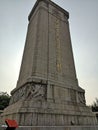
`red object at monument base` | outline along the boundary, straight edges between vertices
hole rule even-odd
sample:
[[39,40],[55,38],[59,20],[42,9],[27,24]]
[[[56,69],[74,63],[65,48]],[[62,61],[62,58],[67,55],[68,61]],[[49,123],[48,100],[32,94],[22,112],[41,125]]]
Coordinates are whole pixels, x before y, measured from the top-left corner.
[[7,119],[5,121],[8,127],[13,128],[17,128],[18,126],[17,122],[15,120]]

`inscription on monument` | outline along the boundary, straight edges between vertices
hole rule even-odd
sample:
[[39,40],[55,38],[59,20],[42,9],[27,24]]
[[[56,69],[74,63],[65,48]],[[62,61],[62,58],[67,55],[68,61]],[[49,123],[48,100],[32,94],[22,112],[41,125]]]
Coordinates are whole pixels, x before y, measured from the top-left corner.
[[60,35],[60,20],[58,19],[56,19],[55,24],[55,30],[56,44],[56,62],[57,72],[61,72],[62,68],[61,59],[61,48]]

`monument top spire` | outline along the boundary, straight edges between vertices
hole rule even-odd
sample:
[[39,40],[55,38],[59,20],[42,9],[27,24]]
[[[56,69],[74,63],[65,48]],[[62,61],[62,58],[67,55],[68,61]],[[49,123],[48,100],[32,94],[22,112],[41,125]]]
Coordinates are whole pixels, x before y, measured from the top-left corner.
[[50,3],[50,5],[55,7],[56,8],[60,11],[64,13],[67,18],[69,18],[69,12],[68,12],[61,7],[57,5],[57,4],[50,0],[37,0],[35,4],[28,17],[28,19],[29,21],[31,17],[39,3],[43,1],[44,2],[47,4],[47,7]]

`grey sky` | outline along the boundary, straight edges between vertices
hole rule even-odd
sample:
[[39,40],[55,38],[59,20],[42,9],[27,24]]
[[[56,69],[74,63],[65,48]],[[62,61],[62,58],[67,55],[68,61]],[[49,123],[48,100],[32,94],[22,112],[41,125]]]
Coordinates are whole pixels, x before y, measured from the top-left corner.
[[[52,0],[55,2],[66,10],[70,13],[70,19],[69,17],[70,27],[71,37],[75,61],[75,64],[77,73],[77,77],[79,81],[79,85],[83,88],[84,88],[86,92],[86,96],[87,104],[91,104],[98,95],[98,53],[97,55],[98,49],[98,0]],[[9,94],[11,90],[16,87],[16,83],[18,78],[21,59],[25,42],[26,32],[27,32],[28,16],[36,0],[0,0],[0,91],[7,91]]]

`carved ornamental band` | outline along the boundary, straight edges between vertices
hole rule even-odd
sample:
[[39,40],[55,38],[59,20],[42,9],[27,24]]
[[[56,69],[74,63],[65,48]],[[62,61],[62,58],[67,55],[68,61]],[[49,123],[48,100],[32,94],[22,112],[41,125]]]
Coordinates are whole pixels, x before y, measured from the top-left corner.
[[37,100],[45,100],[46,98],[46,96],[47,84],[37,83],[35,83],[31,82],[33,83],[28,83],[23,86],[17,90],[13,93],[10,101],[10,104],[12,104],[20,100],[32,100],[30,99],[34,100],[36,99]]

